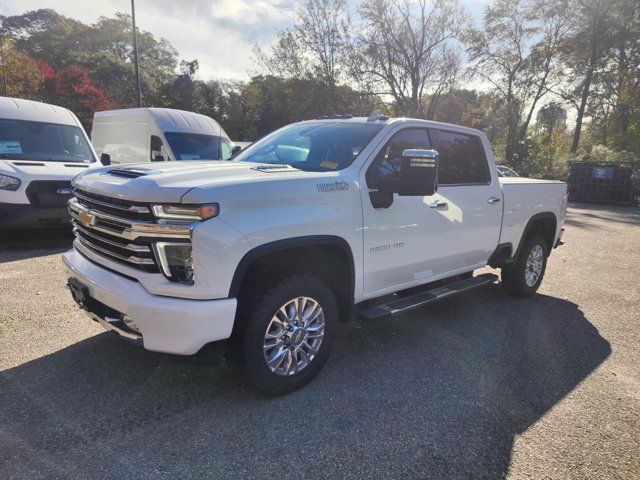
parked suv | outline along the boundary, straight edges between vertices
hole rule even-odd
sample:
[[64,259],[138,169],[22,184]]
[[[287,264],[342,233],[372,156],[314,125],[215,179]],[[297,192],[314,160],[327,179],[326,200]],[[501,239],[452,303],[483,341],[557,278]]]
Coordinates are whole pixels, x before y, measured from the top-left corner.
[[522,298],[533,294],[541,283],[550,251],[560,243],[566,207],[565,183],[521,178],[498,178],[490,143],[482,132],[458,126],[413,119],[391,119],[375,114],[368,118],[328,117],[288,125],[255,142],[229,162],[184,162],[100,168],[75,178],[75,197],[69,204],[76,231],[75,247],[64,255],[72,295],[89,316],[104,327],[155,351],[190,355],[209,343],[228,339],[227,359],[255,386],[268,394],[282,394],[308,383],[326,362],[340,323],[350,320],[355,309],[364,320],[387,318],[497,280],[492,273],[473,276],[473,271],[487,265],[501,268],[505,290]]

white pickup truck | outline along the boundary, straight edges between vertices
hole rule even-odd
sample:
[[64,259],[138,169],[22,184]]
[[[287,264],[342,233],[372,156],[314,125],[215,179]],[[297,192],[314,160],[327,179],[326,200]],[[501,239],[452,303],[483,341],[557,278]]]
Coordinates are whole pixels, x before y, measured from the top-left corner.
[[374,114],[368,118],[336,116],[291,124],[264,137],[227,162],[178,162],[104,167],[85,172],[74,179],[75,197],[68,202],[76,236],[73,249],[64,254],[72,296],[95,322],[152,350],[189,356],[212,342],[226,340],[227,358],[259,391],[278,395],[300,387],[313,378],[327,360],[339,323],[351,319],[355,305],[363,319],[386,318],[497,280],[494,274],[473,275],[473,271],[487,265],[501,268],[501,281],[508,292],[523,297],[533,294],[541,283],[550,251],[561,243],[566,206],[566,186],[563,182],[498,177],[490,144],[482,131],[424,120],[392,119]]

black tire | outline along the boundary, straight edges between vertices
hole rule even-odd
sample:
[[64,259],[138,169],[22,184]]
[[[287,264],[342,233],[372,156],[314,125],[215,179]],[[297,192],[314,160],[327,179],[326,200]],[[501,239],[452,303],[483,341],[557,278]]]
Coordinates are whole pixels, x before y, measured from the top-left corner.
[[[284,278],[264,288],[258,288],[251,298],[241,298],[235,327],[231,342],[230,361],[237,371],[257,390],[269,396],[276,396],[288,393],[300,388],[312,380],[325,364],[332,348],[338,322],[339,314],[337,303],[333,291],[319,278],[309,274],[296,274]],[[299,297],[309,297],[317,301],[324,315],[324,335],[316,355],[306,366],[296,373],[285,376],[276,374],[268,367],[264,352],[265,335],[272,319],[278,310],[289,301]]]
[[[501,282],[506,291],[512,295],[518,297],[527,297],[533,295],[538,289],[543,279],[546,268],[548,254],[549,250],[544,237],[540,234],[534,234],[527,238],[524,242],[518,256],[513,263],[501,268]],[[543,252],[541,273],[532,285],[527,284],[527,272],[529,268],[527,264],[530,255],[537,246],[541,247]]]

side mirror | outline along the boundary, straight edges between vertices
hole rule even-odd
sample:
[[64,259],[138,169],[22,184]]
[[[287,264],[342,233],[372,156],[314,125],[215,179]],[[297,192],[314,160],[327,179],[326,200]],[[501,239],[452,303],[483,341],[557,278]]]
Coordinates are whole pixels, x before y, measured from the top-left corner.
[[100,157],[100,161],[103,166],[107,166],[111,165],[111,160],[110,155],[106,153],[102,153]]
[[153,160],[155,162],[164,162],[165,160],[163,156],[161,155],[156,155]]
[[396,193],[403,196],[429,196],[434,194],[437,189],[437,176],[439,155],[437,151],[433,150],[413,149],[405,149],[399,161],[399,167],[396,172],[382,176],[379,180],[378,191],[382,193]]
[[237,154],[238,153],[242,150],[242,147],[238,145],[236,145],[232,148],[231,153],[232,156]]

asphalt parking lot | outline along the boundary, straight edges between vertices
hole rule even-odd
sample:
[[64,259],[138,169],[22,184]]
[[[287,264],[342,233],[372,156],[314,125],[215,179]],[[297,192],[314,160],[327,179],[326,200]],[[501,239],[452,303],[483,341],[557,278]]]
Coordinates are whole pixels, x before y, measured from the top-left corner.
[[515,300],[505,295],[497,284],[392,321],[367,323],[356,320],[345,326],[326,367],[309,386],[284,398],[267,399],[239,384],[224,364],[201,358],[183,359],[147,352],[106,333],[78,310],[64,286],[66,280],[60,256],[70,243],[69,234],[43,234],[27,240],[20,235],[2,239],[0,251],[0,478],[311,478],[366,478],[393,479],[454,478],[640,478],[640,208],[611,207],[581,204],[570,207],[565,237],[566,245],[554,251],[540,292],[528,300]]

